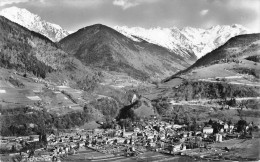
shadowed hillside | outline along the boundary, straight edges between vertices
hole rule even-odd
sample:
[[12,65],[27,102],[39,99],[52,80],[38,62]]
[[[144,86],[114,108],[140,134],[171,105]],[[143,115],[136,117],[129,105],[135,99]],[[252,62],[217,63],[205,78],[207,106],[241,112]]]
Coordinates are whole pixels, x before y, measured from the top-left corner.
[[14,69],[24,73],[31,73],[37,77],[46,78],[53,80],[58,83],[62,83],[64,81],[71,81],[72,84],[76,84],[79,88],[90,87],[97,82],[99,77],[95,72],[81,64],[81,62],[73,57],[70,56],[59,47],[59,46],[40,34],[29,30],[1,16],[0,19],[0,49],[1,47],[0,56],[0,67],[10,69]]

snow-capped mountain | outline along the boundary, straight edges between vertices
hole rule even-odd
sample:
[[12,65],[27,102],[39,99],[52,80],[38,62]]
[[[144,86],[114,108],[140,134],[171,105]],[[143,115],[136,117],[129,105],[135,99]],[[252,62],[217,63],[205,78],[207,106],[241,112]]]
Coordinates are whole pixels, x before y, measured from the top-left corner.
[[208,29],[202,29],[198,28],[186,27],[182,29],[179,29],[175,27],[169,28],[159,28],[161,27],[147,29],[139,27],[114,26],[114,29],[130,38],[135,41],[142,41],[142,40],[162,46],[181,55],[185,55],[187,53],[194,52],[198,58],[202,57],[202,56],[211,51],[222,45],[226,42],[231,38],[237,35],[248,34],[249,32],[247,29],[240,25],[235,24],[231,26],[225,25],[221,26],[219,25],[212,27]]
[[23,9],[15,7],[9,7],[11,8],[6,8],[0,11],[0,15],[1,15],[16,23],[29,29],[30,30],[37,32],[47,37],[53,41],[56,42],[70,34],[65,30],[60,27],[59,25],[47,22],[37,15],[34,14],[25,9]]
[[[144,40],[150,43],[156,44],[158,45],[166,48],[173,52],[185,57],[185,56],[190,57],[189,53],[194,53],[190,47],[192,46],[187,38],[183,35],[179,29],[175,27],[171,28],[159,28],[161,27],[147,29],[139,27],[134,27],[130,28],[125,26],[121,27],[117,26],[114,29],[128,37],[135,41],[139,41],[139,42]],[[188,42],[186,43],[181,43],[183,42]]]

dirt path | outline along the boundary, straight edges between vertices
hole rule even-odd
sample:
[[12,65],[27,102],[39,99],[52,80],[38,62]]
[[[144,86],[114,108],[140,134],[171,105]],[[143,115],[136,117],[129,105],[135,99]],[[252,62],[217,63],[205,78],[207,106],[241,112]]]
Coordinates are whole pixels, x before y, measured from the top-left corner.
[[[260,84],[255,84],[243,83],[231,81],[232,82],[225,82],[228,84],[240,85],[249,86],[260,87]],[[216,83],[220,83],[224,81],[210,80],[215,78],[209,78],[207,79],[199,79],[197,80],[207,82]],[[224,77],[222,78],[231,79],[231,77],[230,77]],[[240,77],[234,77],[237,78],[242,78]]]

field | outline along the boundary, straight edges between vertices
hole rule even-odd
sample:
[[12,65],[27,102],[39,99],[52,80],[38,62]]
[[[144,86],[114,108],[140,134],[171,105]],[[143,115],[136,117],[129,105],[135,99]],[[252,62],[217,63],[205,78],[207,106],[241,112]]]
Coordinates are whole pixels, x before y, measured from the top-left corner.
[[81,151],[80,151],[75,155],[70,156],[67,158],[62,160],[66,162],[72,161],[79,162],[104,162],[123,162],[121,161],[128,162],[146,161],[153,162],[176,162],[180,161],[185,162],[191,162],[196,161],[192,159],[187,157],[172,156],[154,152],[147,152],[139,155],[135,157],[126,157],[121,155],[107,154],[103,154],[90,149],[85,149]]
[[256,139],[234,139],[226,141],[224,141],[220,143],[215,143],[211,145],[213,147],[220,148],[224,149],[223,148],[227,147],[230,151],[224,154],[223,153],[223,157],[231,159],[239,158],[251,160],[260,159],[260,149],[259,151],[260,146],[260,142],[259,138],[254,138]]
[[[9,82],[5,80],[0,80],[0,91],[1,89],[2,93],[0,93],[0,104],[4,105],[2,106],[9,105],[7,106],[14,105],[28,105],[33,104],[39,100],[38,95],[35,93],[41,91],[41,87],[44,85],[38,84],[38,86],[32,83],[29,87],[28,85],[28,89],[21,88],[17,88]],[[26,83],[30,84],[27,82],[26,82]]]

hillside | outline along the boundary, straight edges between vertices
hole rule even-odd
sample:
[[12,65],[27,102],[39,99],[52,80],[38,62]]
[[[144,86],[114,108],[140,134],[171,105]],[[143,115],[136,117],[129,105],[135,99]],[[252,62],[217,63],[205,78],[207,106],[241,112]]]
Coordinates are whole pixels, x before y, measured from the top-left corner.
[[45,78],[47,73],[60,69],[64,68],[64,63],[63,65],[64,58],[68,56],[65,52],[58,48],[59,47],[47,38],[37,33],[31,31],[19,25],[14,23],[2,16],[0,16],[0,47],[1,49],[0,54],[1,58],[1,62],[0,66],[5,68],[14,69],[22,71],[28,71],[32,72],[37,76]]
[[120,72],[125,73],[134,78],[142,80],[152,79],[164,77],[168,76],[172,74],[189,66],[190,64],[186,62],[193,62],[196,60],[196,56],[193,54],[189,54],[192,56],[188,60],[182,57],[175,53],[169,51],[165,48],[144,41],[140,42],[136,42],[130,39],[118,32],[113,29],[106,26],[99,24],[94,25],[83,28],[63,39],[59,42],[62,48],[67,52],[73,55],[84,63],[89,66],[96,67],[100,68],[104,70]]
[[59,25],[47,22],[37,15],[34,14],[25,9],[18,8],[13,6],[14,7],[6,8],[0,11],[0,15],[1,15],[18,24],[27,28],[30,30],[37,32],[45,36],[55,42],[58,41],[68,35],[69,35],[68,31],[65,30],[60,27]]
[[[195,75],[202,74],[199,78],[216,77],[227,76],[231,75],[232,71],[234,72],[238,69],[249,69],[249,71],[255,71],[257,76],[259,76],[258,71],[259,67],[255,65],[257,65],[257,60],[255,61],[249,58],[257,58],[260,52],[260,34],[249,34],[245,35],[242,35],[231,38],[228,42],[216,49],[199,59],[193,65],[188,68],[184,70],[179,72],[171,77],[164,80],[164,81],[168,81],[172,78],[179,76],[185,75],[190,77]],[[215,72],[210,75],[206,75],[210,72],[205,72],[213,70]],[[205,77],[202,76],[205,75]]]
[[260,34],[249,34],[247,35],[242,35],[232,38],[225,44],[201,58],[195,63],[187,69],[176,74],[171,77],[164,80],[159,84],[139,93],[145,98],[150,100],[155,110],[162,116],[167,116],[174,119],[183,121],[188,117],[193,118],[197,121],[204,121],[210,118],[221,120],[229,120],[236,121],[240,119],[245,119],[248,121],[260,124],[259,116],[260,106],[259,108],[260,98],[260,68],[259,64],[260,44]]

